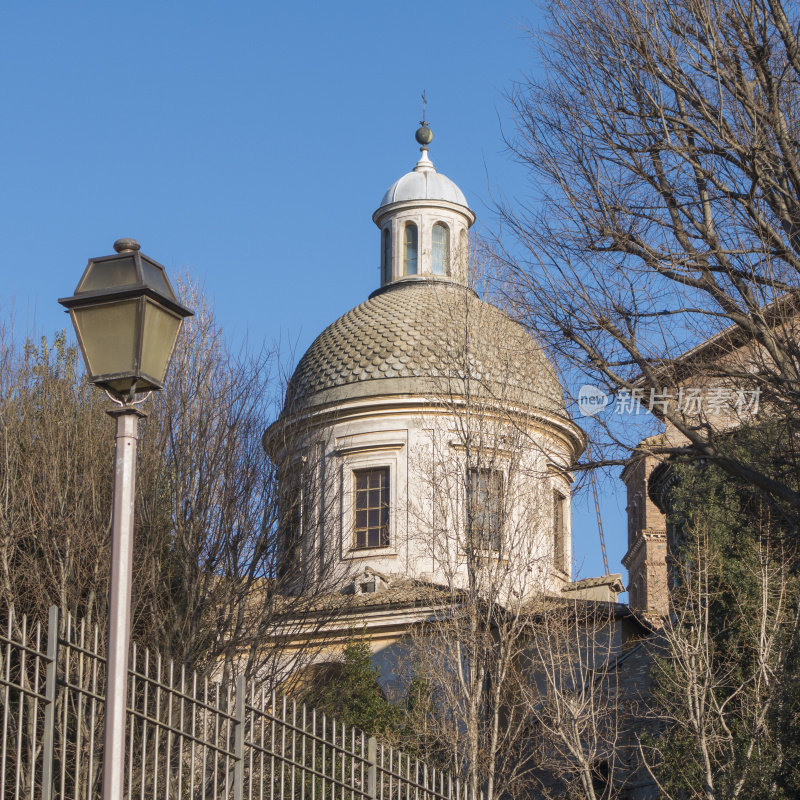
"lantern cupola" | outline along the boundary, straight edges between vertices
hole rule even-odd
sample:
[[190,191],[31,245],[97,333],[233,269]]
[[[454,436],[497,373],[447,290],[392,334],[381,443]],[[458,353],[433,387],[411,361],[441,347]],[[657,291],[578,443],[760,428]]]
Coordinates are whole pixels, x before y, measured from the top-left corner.
[[458,186],[446,176],[437,171],[429,157],[429,146],[434,134],[424,119],[414,136],[420,145],[421,156],[413,169],[394,182],[384,195],[378,208],[372,216],[381,233],[381,287],[403,280],[415,280],[435,278],[466,284],[468,279],[468,230],[475,220],[475,216]]

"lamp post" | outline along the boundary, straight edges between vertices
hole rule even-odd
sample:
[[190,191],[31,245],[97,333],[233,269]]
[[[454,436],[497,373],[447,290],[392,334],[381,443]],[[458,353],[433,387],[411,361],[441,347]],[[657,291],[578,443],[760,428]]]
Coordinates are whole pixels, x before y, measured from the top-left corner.
[[178,302],[162,265],[141,253],[139,243],[131,239],[119,239],[114,244],[115,255],[90,259],[73,295],[58,301],[68,309],[91,382],[105,390],[117,405],[108,412],[116,421],[109,604],[103,787],[103,800],[123,800],[133,542],[136,459],[139,419],[147,415],[136,406],[136,394],[161,389],[183,319],[194,313]]

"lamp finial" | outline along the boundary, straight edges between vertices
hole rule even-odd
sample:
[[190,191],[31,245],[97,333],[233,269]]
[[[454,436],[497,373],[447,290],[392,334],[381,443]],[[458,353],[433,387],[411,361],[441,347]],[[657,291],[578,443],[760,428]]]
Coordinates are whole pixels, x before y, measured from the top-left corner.
[[116,253],[129,252],[135,252],[140,250],[140,246],[139,242],[131,238],[122,238],[115,241],[113,247]]

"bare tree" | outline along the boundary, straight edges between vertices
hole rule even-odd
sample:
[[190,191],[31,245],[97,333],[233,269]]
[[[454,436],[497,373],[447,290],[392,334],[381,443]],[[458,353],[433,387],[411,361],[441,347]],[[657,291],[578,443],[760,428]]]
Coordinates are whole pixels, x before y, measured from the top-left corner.
[[[800,264],[800,168],[798,144],[800,137],[800,57],[797,9],[775,0],[681,0],[665,3],[648,0],[554,0],[539,51],[545,72],[514,87],[510,94],[518,129],[508,140],[513,153],[537,180],[542,200],[527,209],[506,205],[501,213],[516,242],[506,250],[510,291],[522,316],[558,353],[564,373],[573,381],[590,381],[613,393],[639,396],[704,457],[714,459],[732,474],[765,490],[795,516],[800,508],[800,494],[791,477],[796,461],[783,473],[765,471],[727,452],[725,431],[731,426],[708,414],[683,413],[674,390],[700,375],[731,391],[759,391],[766,407],[793,429],[800,392],[796,302]],[[631,442],[618,427],[604,430],[606,449],[594,451],[595,460],[622,461]],[[672,390],[672,402],[663,402],[664,389]],[[715,336],[685,358],[683,353]]]
[[539,790],[544,797],[578,797],[594,800],[615,797],[629,774],[625,769],[624,730],[633,720],[623,712],[631,699],[624,696],[631,687],[621,687],[617,666],[622,650],[613,607],[606,603],[576,600],[555,602],[549,598],[539,598],[528,606],[527,643],[520,692],[529,711],[530,748]]
[[[589,642],[598,677],[607,667],[618,644],[608,634],[602,614],[584,616],[560,597],[560,588],[569,578],[568,467],[583,443],[578,431],[571,448],[554,432],[565,423],[558,382],[536,343],[500,309],[481,300],[465,287],[433,287],[451,322],[439,332],[441,369],[429,399],[438,410],[438,418],[424,417],[429,438],[411,455],[412,471],[420,483],[411,514],[418,555],[418,576],[429,583],[433,618],[413,632],[408,662],[429,697],[423,738],[433,757],[445,757],[474,793],[483,792],[486,798],[517,796],[548,786],[545,775],[584,775],[585,797],[601,797],[590,777],[600,760],[612,761],[615,726],[598,713],[603,693],[610,709],[617,700],[607,686],[584,673]],[[561,727],[571,702],[575,714],[566,745]],[[578,684],[590,700],[579,708],[573,701]],[[599,658],[604,646],[612,656]]]
[[[618,396],[617,410],[647,408],[667,424],[656,450],[664,456],[686,455],[723,468],[734,492],[748,503],[725,533],[728,558],[719,564],[719,542],[702,536],[693,550],[672,539],[675,617],[667,629],[667,653],[657,683],[671,698],[661,710],[666,736],[650,754],[654,771],[672,793],[665,769],[676,779],[691,766],[690,796],[777,795],[789,741],[784,710],[796,684],[796,602],[794,545],[800,508],[797,449],[798,351],[798,136],[800,112],[797,8],[771,0],[749,2],[617,0],[555,0],[540,51],[547,72],[515,87],[510,95],[518,126],[509,142],[515,155],[538,180],[542,202],[528,209],[503,208],[503,219],[516,238],[506,249],[507,289],[523,319],[550,345],[562,371],[576,387],[588,381]],[[621,425],[613,413],[596,417],[587,466],[623,462],[649,427]],[[718,398],[760,393],[762,417],[729,401],[712,408],[681,404],[690,389]],[[742,652],[724,649],[736,629]],[[749,595],[733,591],[741,585],[761,588]],[[719,612],[722,587],[728,591],[724,614]],[[697,496],[689,519],[696,527]]]
[[[295,577],[285,568],[296,499],[284,496],[276,478],[283,465],[266,454],[261,438],[271,419],[282,389],[276,350],[267,348],[232,350],[201,293],[188,282],[179,290],[197,313],[187,324],[177,344],[165,390],[142,404],[147,413],[139,449],[132,632],[135,640],[191,668],[235,671],[280,680],[293,665],[302,662],[309,648],[295,647],[289,653],[283,645],[302,624],[299,616],[324,581],[306,587],[305,596],[298,596]],[[61,333],[52,344],[27,345],[20,351],[7,334],[0,350],[0,484],[0,592],[3,602],[42,619],[51,603],[90,623],[105,618],[108,573],[113,429],[105,416],[106,398],[85,381],[76,351]]]
[[0,433],[2,498],[0,502],[0,594],[5,605],[15,605],[45,620],[47,607],[54,603],[75,613],[78,609],[92,621],[103,613],[109,542],[111,487],[111,458],[114,432],[103,422],[103,396],[82,381],[76,350],[68,345],[64,334],[57,335],[51,345],[44,339],[37,345],[27,341],[23,349],[16,346],[9,328],[2,329],[0,345]]

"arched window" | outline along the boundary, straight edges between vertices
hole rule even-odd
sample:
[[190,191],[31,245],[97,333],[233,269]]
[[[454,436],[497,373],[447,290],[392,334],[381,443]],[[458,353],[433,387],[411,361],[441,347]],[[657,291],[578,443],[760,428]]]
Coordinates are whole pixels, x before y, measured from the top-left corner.
[[566,499],[559,491],[553,491],[553,534],[554,556],[554,566],[558,569],[564,572],[568,572],[567,554],[566,547],[566,534],[567,536],[565,513],[566,503]]
[[385,284],[391,281],[392,273],[391,232],[389,228],[385,228],[382,232],[382,254],[381,258],[382,278],[382,283]]
[[432,235],[432,273],[440,275],[446,275],[449,270],[449,229],[443,224],[437,223],[433,226]]
[[418,234],[416,225],[412,223],[406,223],[404,231],[404,273],[407,275],[417,275]]
[[637,493],[631,500],[630,504],[627,510],[628,514],[629,545],[633,543],[637,535],[638,531],[640,511],[639,508],[639,497],[641,496]]

